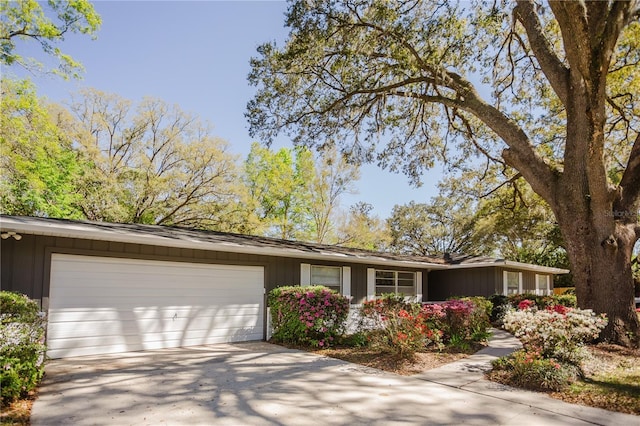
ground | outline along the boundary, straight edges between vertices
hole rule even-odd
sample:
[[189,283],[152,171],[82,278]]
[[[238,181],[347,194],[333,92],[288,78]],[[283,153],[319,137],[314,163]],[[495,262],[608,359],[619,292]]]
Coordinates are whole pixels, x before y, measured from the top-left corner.
[[405,376],[417,374],[466,357],[483,347],[481,344],[464,352],[446,350],[441,352],[436,350],[417,353],[411,358],[402,357],[396,354],[385,352],[379,350],[364,348],[338,348],[315,350],[313,352],[323,355],[355,363]]
[[[549,393],[551,397],[572,403],[601,408],[613,411],[640,415],[640,349],[630,349],[615,345],[599,344],[586,347],[591,354],[583,366],[586,377],[565,391]],[[470,353],[440,352],[435,351],[419,353],[412,359],[403,359],[399,356],[369,349],[355,348],[337,348],[333,349],[313,350],[317,353],[336,358],[403,375],[416,374],[468,356]],[[474,350],[481,349],[477,346]],[[498,376],[493,378],[499,380]]]
[[[608,410],[640,415],[640,349],[629,349],[614,345],[600,344],[588,347],[591,354],[584,367],[586,377],[566,391],[549,393],[551,397],[563,400],[567,402],[603,408]],[[435,351],[419,353],[409,359],[393,354],[366,348],[339,348],[311,350],[319,354],[403,375],[413,375],[468,356],[482,346],[478,346],[466,352],[445,351],[441,352]],[[0,425],[29,425],[29,417],[32,403],[35,398],[35,393],[30,398],[16,402],[9,407],[3,407]]]

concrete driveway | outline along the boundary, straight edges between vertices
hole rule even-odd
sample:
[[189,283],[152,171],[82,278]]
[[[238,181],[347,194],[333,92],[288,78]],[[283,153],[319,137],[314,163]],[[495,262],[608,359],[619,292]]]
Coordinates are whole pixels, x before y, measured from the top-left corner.
[[459,387],[438,383],[435,376],[404,377],[304,352],[291,350],[262,342],[251,342],[55,360],[48,363],[44,382],[32,411],[32,425],[340,425],[385,425],[480,424],[531,425],[640,424],[640,418],[555,401],[540,394],[518,391],[482,380]]

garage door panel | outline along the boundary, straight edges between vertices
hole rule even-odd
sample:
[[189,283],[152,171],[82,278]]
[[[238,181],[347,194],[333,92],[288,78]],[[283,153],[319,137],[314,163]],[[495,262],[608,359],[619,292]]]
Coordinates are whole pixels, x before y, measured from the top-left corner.
[[53,254],[52,259],[50,302],[47,339],[49,356],[53,358],[206,344],[263,339],[264,293],[264,271],[262,267],[197,264]]
[[258,308],[253,315],[223,314],[212,316],[206,316],[167,318],[131,318],[127,319],[122,317],[113,319],[96,321],[92,320],[74,321],[60,321],[55,338],[91,337],[98,326],[102,336],[122,334],[136,334],[161,333],[175,331],[183,333],[189,333],[203,330],[251,327],[259,321],[258,314]]
[[[66,289],[56,294],[57,297],[65,298],[56,305],[58,309],[63,308],[73,308],[86,301],[88,304],[82,306],[95,308],[104,307],[110,307],[114,309],[130,308],[140,306],[140,299],[145,299],[145,306],[176,308],[185,305],[189,306],[201,303],[203,298],[209,298],[218,300],[220,305],[244,305],[248,303],[261,303],[263,299],[262,293],[258,296],[249,291],[245,292],[231,290],[209,291],[199,291],[197,295],[189,294],[193,289],[178,289],[167,291],[156,291],[151,295],[143,289],[124,289],[116,294],[97,294],[86,289],[75,291],[71,289]],[[179,301],[180,305],[174,305]]]
[[[119,310],[111,309],[100,308],[91,310],[83,309],[49,310],[48,317],[49,321],[56,322],[85,322],[89,323],[95,321],[121,320],[123,316],[128,310]],[[137,319],[166,320],[176,318],[188,318],[193,311],[192,307],[170,307],[164,308],[147,307],[135,309]],[[221,315],[229,316],[234,315],[242,316],[249,315],[262,316],[262,309],[260,304],[255,304],[232,305],[219,308],[217,312]]]

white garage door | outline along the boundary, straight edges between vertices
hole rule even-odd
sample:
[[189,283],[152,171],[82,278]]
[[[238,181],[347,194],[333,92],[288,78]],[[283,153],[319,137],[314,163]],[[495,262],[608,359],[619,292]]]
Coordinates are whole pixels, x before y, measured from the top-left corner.
[[50,295],[47,338],[48,356],[55,358],[153,349],[250,340],[259,340],[263,338],[264,289],[264,267],[228,265],[218,265],[52,254]]

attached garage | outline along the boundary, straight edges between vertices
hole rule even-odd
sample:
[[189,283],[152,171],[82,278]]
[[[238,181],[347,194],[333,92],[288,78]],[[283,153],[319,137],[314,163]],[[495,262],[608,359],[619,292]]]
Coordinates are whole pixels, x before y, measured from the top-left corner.
[[51,259],[50,293],[47,336],[48,356],[54,358],[231,342],[264,339],[264,268],[260,266],[222,265],[74,255],[53,253]]
[[[247,235],[154,225],[109,223],[20,216],[0,215],[0,290],[21,292],[36,301],[48,316],[47,355],[56,358],[265,339],[266,293],[279,286],[302,285],[324,283],[352,297],[352,303],[358,304],[371,299],[381,290],[398,287],[411,281],[416,296],[424,301],[442,298],[442,287],[456,289],[456,295],[474,294],[475,282],[457,287],[454,281],[462,271],[477,272],[469,277],[485,276],[484,271],[499,268],[533,273],[536,280],[522,279],[524,290],[551,290],[550,279],[540,280],[545,276],[569,271],[490,258],[409,256]],[[502,280],[498,287],[492,280],[488,288],[503,289]],[[501,274],[492,274],[489,278],[502,278]]]

